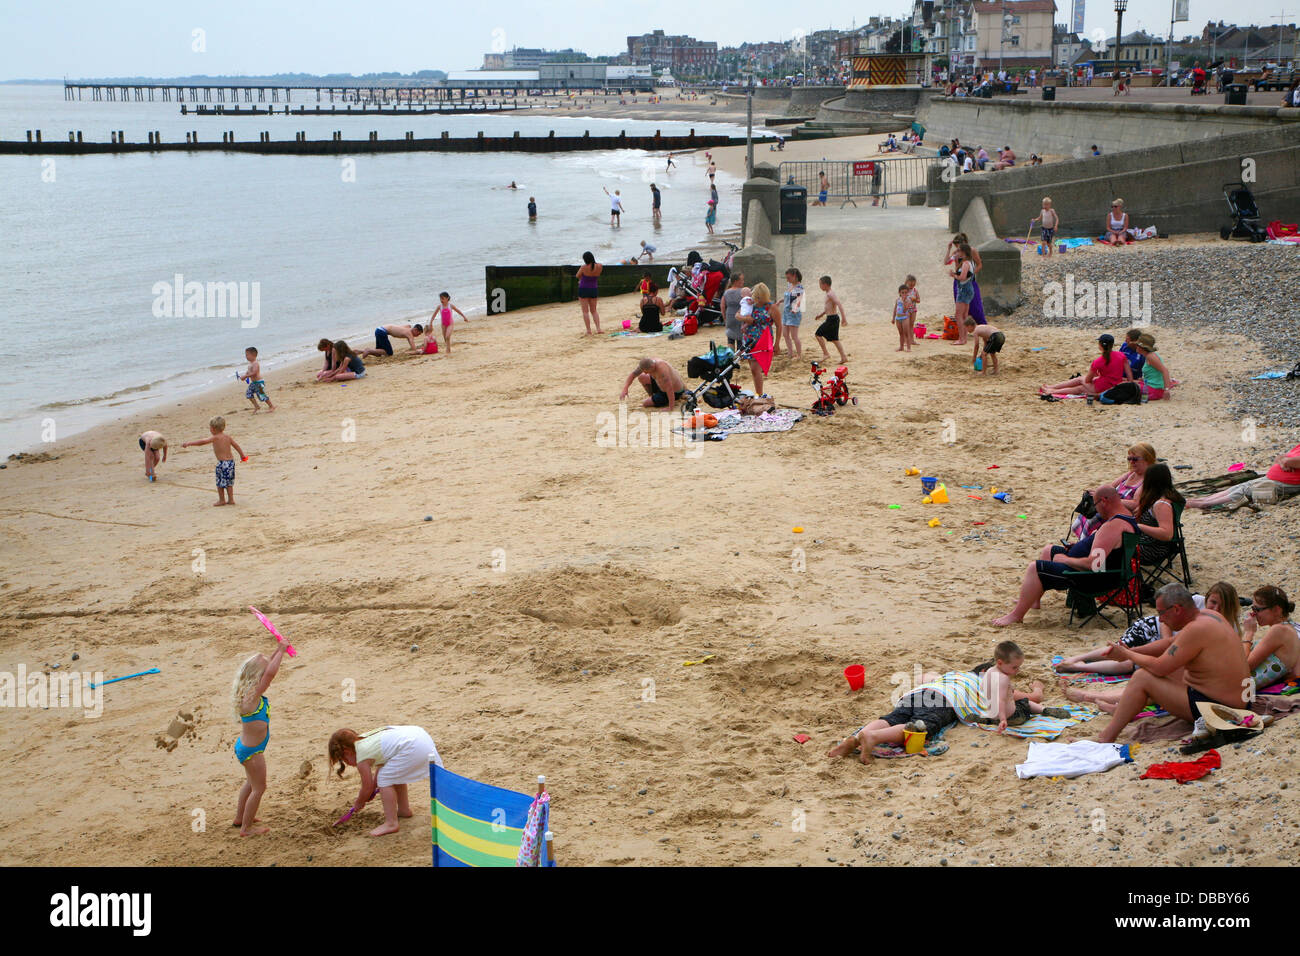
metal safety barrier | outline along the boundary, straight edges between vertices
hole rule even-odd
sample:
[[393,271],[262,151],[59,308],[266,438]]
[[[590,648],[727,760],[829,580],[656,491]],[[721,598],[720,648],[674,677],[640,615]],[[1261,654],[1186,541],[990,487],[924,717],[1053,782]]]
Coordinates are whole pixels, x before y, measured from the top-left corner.
[[926,188],[929,168],[939,162],[936,158],[911,156],[883,156],[877,159],[849,161],[792,161],[780,163],[778,176],[781,185],[805,186],[811,199],[816,199],[821,191],[821,174],[825,174],[827,182],[827,203],[838,201],[842,209],[845,205],[857,205],[856,199],[871,199],[873,205],[887,206],[889,196],[905,195],[915,189]]

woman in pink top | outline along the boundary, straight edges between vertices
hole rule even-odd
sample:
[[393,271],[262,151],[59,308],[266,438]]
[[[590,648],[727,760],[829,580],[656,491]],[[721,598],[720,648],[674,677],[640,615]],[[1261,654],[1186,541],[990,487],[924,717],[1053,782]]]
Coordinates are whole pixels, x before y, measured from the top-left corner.
[[1300,494],[1300,445],[1296,445],[1288,453],[1278,456],[1264,477],[1241,483],[1211,495],[1188,500],[1187,507],[1207,510],[1222,506],[1231,511],[1244,506],[1257,510],[1259,506],[1275,504]]
[[1087,374],[1050,386],[1044,385],[1039,387],[1039,394],[1060,397],[1074,395],[1097,396],[1123,381],[1132,381],[1131,367],[1122,353],[1114,351],[1114,336],[1104,333],[1098,340],[1101,353],[1092,363]]

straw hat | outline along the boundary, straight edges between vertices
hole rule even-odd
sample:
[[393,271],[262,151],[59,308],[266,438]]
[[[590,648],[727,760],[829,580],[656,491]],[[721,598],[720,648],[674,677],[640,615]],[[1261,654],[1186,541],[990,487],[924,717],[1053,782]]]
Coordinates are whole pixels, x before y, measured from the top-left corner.
[[1251,711],[1233,708],[1213,702],[1201,701],[1197,703],[1197,708],[1206,725],[1217,730],[1229,731],[1246,729],[1253,730],[1263,729],[1274,721],[1271,716],[1257,714]]

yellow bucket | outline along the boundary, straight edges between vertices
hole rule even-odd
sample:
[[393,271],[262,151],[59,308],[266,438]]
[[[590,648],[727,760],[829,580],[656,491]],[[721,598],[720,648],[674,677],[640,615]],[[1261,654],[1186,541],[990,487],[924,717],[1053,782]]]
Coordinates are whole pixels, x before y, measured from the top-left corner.
[[909,730],[904,730],[904,749],[907,754],[916,754],[923,751],[927,737],[927,732],[917,732]]

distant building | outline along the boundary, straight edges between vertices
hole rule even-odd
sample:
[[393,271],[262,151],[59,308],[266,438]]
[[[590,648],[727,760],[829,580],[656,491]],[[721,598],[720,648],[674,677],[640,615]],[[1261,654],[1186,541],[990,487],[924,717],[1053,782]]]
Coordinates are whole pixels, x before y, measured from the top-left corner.
[[501,53],[489,53],[484,55],[483,70],[537,69],[540,65],[556,62],[590,62],[591,58],[586,54],[572,49],[558,50],[548,50],[532,48],[517,48]]
[[718,49],[715,41],[700,41],[685,35],[668,35],[662,30],[655,30],[650,33],[627,37],[627,47],[629,59],[633,64],[648,65],[657,70],[669,70],[677,77],[701,77],[714,75],[717,69]]
[[1041,71],[1053,65],[1053,31],[1056,6],[1054,0],[1007,0],[1007,2],[974,2],[970,4],[972,19],[970,26],[975,36],[975,66],[982,71],[1004,69],[1008,72],[1019,73],[1032,69]]
[[1058,69],[1067,69],[1079,58],[1081,53],[1091,50],[1091,42],[1070,31],[1066,24],[1056,24],[1053,29],[1052,54],[1053,66]]

